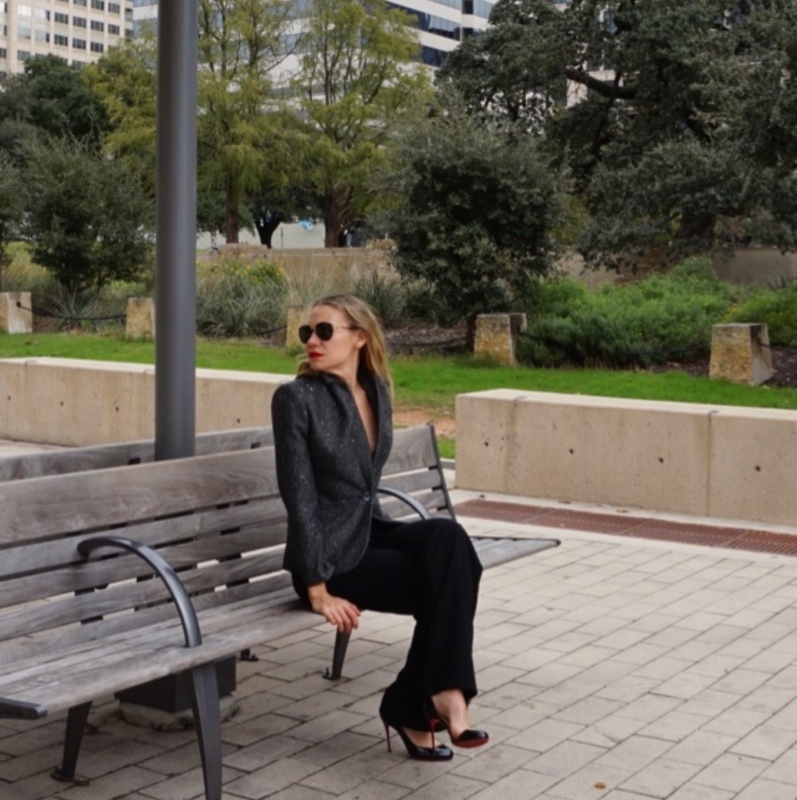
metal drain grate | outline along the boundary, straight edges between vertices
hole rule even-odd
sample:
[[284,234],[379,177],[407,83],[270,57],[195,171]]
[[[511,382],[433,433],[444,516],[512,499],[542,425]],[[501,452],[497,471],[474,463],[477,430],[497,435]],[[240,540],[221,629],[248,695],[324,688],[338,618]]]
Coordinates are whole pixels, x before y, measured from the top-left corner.
[[455,507],[456,516],[471,517],[523,524],[540,525],[551,528],[569,529],[623,536],[654,539],[783,555],[797,556],[797,535],[769,532],[765,531],[683,523],[621,515],[613,515],[475,499],[463,502]]

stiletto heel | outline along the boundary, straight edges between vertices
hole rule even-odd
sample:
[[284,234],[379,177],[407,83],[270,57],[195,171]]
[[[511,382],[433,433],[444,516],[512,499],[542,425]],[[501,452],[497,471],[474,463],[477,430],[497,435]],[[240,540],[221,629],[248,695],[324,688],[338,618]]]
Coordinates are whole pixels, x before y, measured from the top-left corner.
[[441,727],[447,731],[453,745],[464,748],[472,748],[481,746],[489,742],[489,736],[486,731],[478,729],[467,729],[461,732],[458,737],[454,737],[450,725],[450,721],[437,711],[433,703],[429,701],[426,707],[427,716],[433,730],[437,730]]
[[403,743],[410,757],[417,760],[434,761],[446,761],[453,758],[453,751],[447,746],[440,744],[436,744],[432,732],[432,747],[425,747],[417,745],[409,738],[402,727],[382,718],[385,729],[387,742],[388,752],[392,752],[390,737],[390,726],[395,729]]

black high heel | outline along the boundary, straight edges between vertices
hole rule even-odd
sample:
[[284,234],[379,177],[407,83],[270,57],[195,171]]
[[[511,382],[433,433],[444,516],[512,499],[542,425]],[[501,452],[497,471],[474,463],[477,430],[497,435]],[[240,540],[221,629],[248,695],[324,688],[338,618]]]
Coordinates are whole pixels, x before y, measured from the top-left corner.
[[390,737],[390,728],[392,727],[396,730],[404,745],[410,757],[417,760],[434,761],[446,761],[453,759],[453,751],[447,746],[440,744],[435,744],[434,735],[432,732],[433,747],[425,747],[417,745],[409,738],[402,727],[391,722],[382,717],[382,721],[385,727],[388,752],[392,752]]
[[467,729],[460,733],[459,737],[454,737],[450,727],[450,721],[437,711],[432,702],[428,701],[425,708],[432,730],[440,730],[441,727],[447,731],[453,745],[464,748],[475,748],[489,743],[489,735],[486,731],[478,729]]

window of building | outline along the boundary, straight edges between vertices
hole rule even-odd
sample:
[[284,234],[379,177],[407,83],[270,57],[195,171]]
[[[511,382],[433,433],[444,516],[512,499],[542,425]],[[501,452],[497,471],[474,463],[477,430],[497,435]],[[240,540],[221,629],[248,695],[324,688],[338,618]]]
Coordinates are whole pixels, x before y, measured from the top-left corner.
[[7,58],[7,49],[5,48],[0,48],[0,58]]
[[[134,34],[134,30],[132,29],[127,29],[126,27],[125,32],[125,38],[133,38]],[[153,25],[152,29],[156,34],[157,30],[157,25]]]
[[30,58],[30,52],[25,50],[17,50],[17,57],[19,61],[25,61]]
[[35,40],[40,43],[49,43],[50,39],[49,32],[41,30],[35,30]]
[[55,46],[61,46],[65,47],[68,46],[69,41],[68,37],[63,35],[55,34],[53,38]]
[[75,6],[79,6],[86,7],[87,5],[87,0],[73,0],[73,2]]
[[117,15],[121,13],[121,6],[117,3],[109,2],[108,5],[108,12],[112,14],[117,14]]
[[92,20],[90,26],[92,31],[98,31],[103,32],[105,27],[103,21]]
[[39,8],[35,8],[34,11],[34,15],[36,19],[44,21],[50,21],[50,11]]
[[20,17],[32,17],[32,10],[31,6],[21,4],[17,6],[17,15]]
[[31,28],[28,26],[18,25],[17,32],[18,39],[23,40],[31,40]]
[[108,27],[108,33],[112,35],[117,35],[117,37],[120,33],[120,27],[117,25],[113,24],[109,24]]
[[0,2],[0,13],[7,13],[8,9],[8,3],[4,1],[5,2]]
[[92,41],[90,44],[90,48],[92,52],[100,53],[104,52],[104,44],[102,43]]
[[104,0],[91,0],[91,8],[98,10],[105,11],[105,4]]
[[72,43],[73,48],[77,49],[86,50],[86,40],[83,39],[73,38]]
[[82,17],[72,16],[72,22],[74,27],[85,28],[87,27],[87,22],[86,18]]
[[86,62],[80,60],[74,59],[73,59],[71,63],[75,67],[79,69],[85,66]]
[[69,15],[59,12],[54,12],[54,22],[61,24],[69,24]]

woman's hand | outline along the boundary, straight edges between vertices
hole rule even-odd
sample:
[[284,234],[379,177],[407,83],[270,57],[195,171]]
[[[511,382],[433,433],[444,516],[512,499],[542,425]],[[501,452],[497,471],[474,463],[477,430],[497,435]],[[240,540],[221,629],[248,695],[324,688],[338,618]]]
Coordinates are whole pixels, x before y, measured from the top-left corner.
[[347,634],[358,627],[359,623],[360,610],[354,604],[343,598],[329,594],[324,583],[308,587],[308,598],[313,611],[325,617],[328,622],[336,627],[339,633]]

